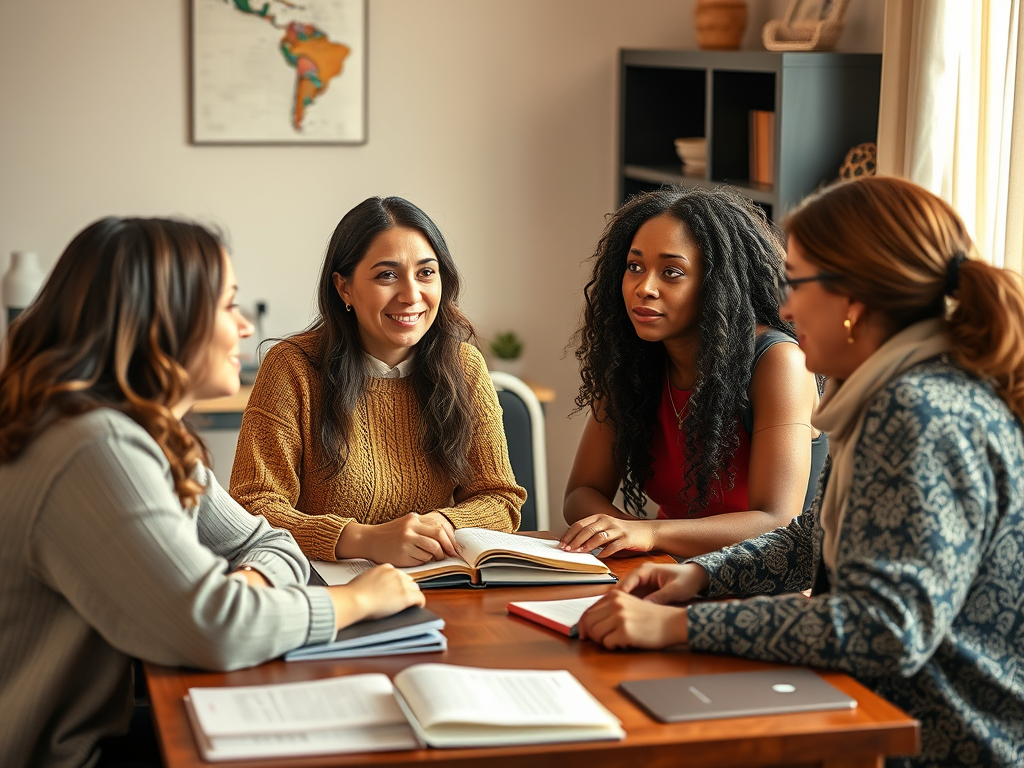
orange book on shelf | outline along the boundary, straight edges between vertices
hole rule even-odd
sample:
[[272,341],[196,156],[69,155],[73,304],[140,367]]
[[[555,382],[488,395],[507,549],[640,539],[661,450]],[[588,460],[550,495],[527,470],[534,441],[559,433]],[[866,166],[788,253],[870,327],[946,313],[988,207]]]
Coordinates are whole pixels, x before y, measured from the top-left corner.
[[749,174],[751,183],[769,185],[774,184],[774,112],[759,110],[751,110],[749,118],[749,141],[750,147]]
[[770,186],[774,184],[774,175],[775,159],[774,155],[775,145],[775,112],[763,112],[763,128],[760,134],[764,150],[761,154],[762,168],[762,182]]
[[758,110],[752,110],[750,113],[750,135],[751,153],[750,180],[752,184],[758,184],[762,183],[762,176],[763,164],[762,153],[764,149],[762,132],[763,128],[762,112]]

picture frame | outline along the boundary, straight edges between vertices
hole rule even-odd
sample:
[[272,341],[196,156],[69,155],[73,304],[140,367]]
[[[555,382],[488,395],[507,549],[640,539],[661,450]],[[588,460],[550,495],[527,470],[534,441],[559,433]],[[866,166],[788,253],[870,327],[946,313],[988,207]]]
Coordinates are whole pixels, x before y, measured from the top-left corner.
[[191,57],[190,141],[194,144],[359,144],[367,142],[367,1],[359,0],[190,0]]
[[838,41],[843,29],[845,14],[849,0],[791,0],[782,19],[769,21],[762,30],[762,42],[766,49],[774,51],[810,51],[831,50]]

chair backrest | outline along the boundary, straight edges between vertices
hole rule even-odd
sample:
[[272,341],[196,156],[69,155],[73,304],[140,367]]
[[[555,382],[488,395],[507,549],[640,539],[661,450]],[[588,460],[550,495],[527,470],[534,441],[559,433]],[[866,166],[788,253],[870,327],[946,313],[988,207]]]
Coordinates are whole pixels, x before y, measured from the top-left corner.
[[528,495],[521,511],[522,518],[519,530],[550,530],[544,416],[541,405],[530,387],[520,379],[508,373],[493,371],[491,375],[503,412],[503,422],[511,465],[517,482],[526,489]]

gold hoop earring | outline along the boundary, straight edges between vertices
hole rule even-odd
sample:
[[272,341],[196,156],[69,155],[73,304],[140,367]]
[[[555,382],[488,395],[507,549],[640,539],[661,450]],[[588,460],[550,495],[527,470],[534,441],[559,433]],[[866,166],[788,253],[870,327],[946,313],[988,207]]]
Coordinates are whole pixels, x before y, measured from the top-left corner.
[[848,344],[853,344],[855,340],[853,336],[853,321],[848,317],[843,324],[848,332],[848,338],[847,340]]

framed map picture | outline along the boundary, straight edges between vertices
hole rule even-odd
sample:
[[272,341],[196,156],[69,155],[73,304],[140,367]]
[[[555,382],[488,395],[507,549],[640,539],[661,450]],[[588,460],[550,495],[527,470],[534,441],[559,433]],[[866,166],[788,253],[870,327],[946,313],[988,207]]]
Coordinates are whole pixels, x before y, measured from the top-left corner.
[[192,142],[196,144],[247,143],[362,143],[366,141],[366,1],[360,0],[191,0],[192,42]]

